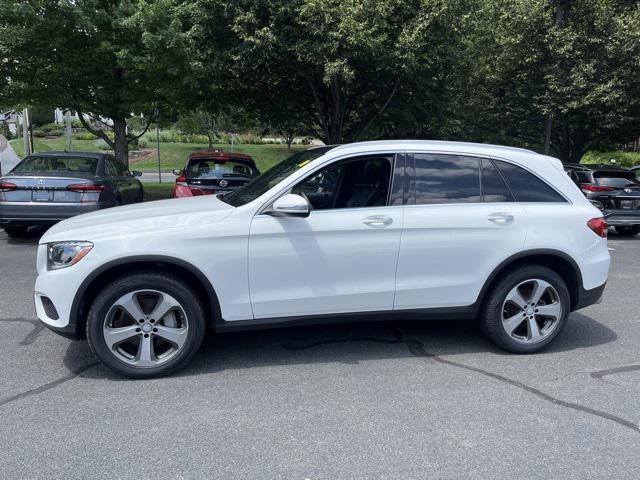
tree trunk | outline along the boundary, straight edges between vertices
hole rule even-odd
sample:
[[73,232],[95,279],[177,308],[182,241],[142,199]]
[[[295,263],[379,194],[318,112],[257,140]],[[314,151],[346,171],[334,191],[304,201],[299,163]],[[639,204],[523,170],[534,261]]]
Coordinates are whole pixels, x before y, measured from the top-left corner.
[[211,149],[213,148],[213,132],[209,130],[207,133],[208,141],[208,148]]
[[114,141],[114,153],[117,159],[125,165],[129,167],[128,150],[128,141],[126,133],[126,120],[123,118],[113,118],[113,129],[115,138]]
[[551,138],[553,117],[550,113],[545,120],[545,127],[544,150],[544,155],[550,155]]

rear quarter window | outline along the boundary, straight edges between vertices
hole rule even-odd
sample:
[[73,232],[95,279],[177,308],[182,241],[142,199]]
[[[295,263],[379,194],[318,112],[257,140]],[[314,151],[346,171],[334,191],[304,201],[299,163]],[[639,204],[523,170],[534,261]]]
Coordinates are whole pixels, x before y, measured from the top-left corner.
[[505,178],[518,202],[533,203],[557,203],[559,202],[566,203],[566,200],[557,192],[545,182],[523,168],[507,162],[496,160],[495,163]]

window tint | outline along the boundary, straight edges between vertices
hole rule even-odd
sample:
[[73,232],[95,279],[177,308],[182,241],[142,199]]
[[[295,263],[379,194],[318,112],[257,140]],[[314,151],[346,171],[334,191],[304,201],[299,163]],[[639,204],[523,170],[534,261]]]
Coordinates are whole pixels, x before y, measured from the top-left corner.
[[640,184],[636,179],[635,175],[631,172],[594,172],[594,180],[598,185],[607,186],[615,188],[634,187]]
[[106,171],[107,175],[114,177],[116,177],[120,176],[120,174],[118,170],[118,168],[115,161],[111,159],[107,159],[106,162]]
[[506,179],[510,187],[518,202],[566,202],[566,200],[548,185],[537,177],[522,168],[507,162],[497,161],[495,163]]
[[510,191],[503,178],[498,171],[491,160],[483,159],[482,162],[482,182],[481,180],[483,202],[513,202],[514,199]]
[[196,178],[200,178],[204,179],[213,178],[231,177],[235,176],[248,177],[255,176],[258,174],[251,166],[246,163],[232,160],[204,159],[200,159],[189,162],[187,166],[187,177],[191,179]]
[[60,173],[64,172],[75,173],[84,173],[95,174],[98,161],[94,158],[70,157],[46,156],[28,156],[13,169],[13,173]]
[[415,180],[416,204],[468,203],[481,201],[480,186],[480,159],[476,158],[452,155],[439,155],[418,153],[414,154],[415,164]]
[[393,156],[375,156],[341,162],[326,167],[308,177],[292,189],[292,193],[303,194],[315,210],[338,208],[355,208],[381,206],[387,205]]

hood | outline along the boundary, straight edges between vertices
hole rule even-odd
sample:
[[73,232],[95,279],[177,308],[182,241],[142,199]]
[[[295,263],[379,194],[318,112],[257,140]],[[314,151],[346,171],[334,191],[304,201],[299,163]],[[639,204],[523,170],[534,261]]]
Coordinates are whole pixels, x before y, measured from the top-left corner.
[[41,244],[55,241],[78,240],[91,240],[117,236],[142,234],[146,232],[181,228],[219,221],[229,215],[235,209],[214,196],[199,196],[155,201],[146,203],[110,208],[87,214],[80,215],[60,222],[49,229],[40,240]]

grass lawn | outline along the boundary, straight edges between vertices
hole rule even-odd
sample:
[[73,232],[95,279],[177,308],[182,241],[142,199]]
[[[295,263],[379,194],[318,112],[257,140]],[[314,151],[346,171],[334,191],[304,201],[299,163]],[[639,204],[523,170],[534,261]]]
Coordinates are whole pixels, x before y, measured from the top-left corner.
[[[275,164],[296,152],[308,148],[308,146],[294,145],[290,153],[284,145],[272,144],[234,145],[233,151],[247,154],[253,157],[262,173]],[[205,144],[161,143],[160,147],[161,167],[164,171],[183,167],[190,152],[209,147]],[[36,152],[41,151],[64,150],[66,146],[65,137],[56,137],[54,138],[34,138],[34,147]],[[154,147],[152,156],[141,160],[131,159],[131,169],[146,171],[157,171],[157,159]],[[72,149],[78,151],[89,151],[94,152],[99,150],[94,140],[73,140]],[[15,139],[10,141],[18,156],[23,157],[23,146],[22,139]],[[231,144],[216,144],[213,148],[218,148],[231,153]]]
[[171,193],[174,183],[153,184],[151,183],[143,183],[144,195],[144,201],[149,201],[165,199],[170,198]]

